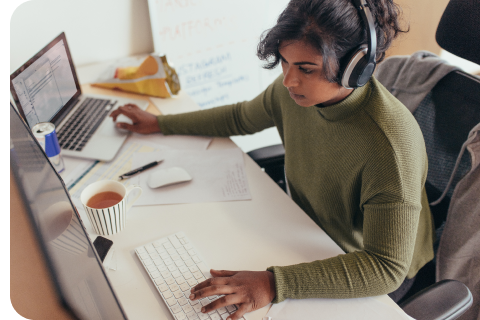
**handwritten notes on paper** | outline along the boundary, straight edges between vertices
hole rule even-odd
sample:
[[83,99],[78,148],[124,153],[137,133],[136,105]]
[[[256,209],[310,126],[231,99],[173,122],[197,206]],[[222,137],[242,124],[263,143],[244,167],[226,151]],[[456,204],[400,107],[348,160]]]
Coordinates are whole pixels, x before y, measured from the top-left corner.
[[[196,203],[222,201],[251,200],[244,162],[244,153],[238,148],[199,151],[197,150],[164,150],[157,152],[133,154],[133,167],[138,167],[153,161],[160,156],[165,160],[154,168],[141,173],[137,176],[130,179],[132,183],[140,185],[143,190],[142,196],[135,204],[136,206],[145,205],[184,203]],[[149,176],[157,170],[167,169],[173,167],[180,167],[186,170],[193,179],[189,181],[153,189],[149,187],[147,183]]]
[[278,76],[280,70],[269,71],[261,68],[262,62],[256,57],[256,49],[262,32],[273,26],[278,16],[286,6],[289,0],[253,0],[235,1],[213,0],[149,0],[149,8],[155,51],[166,54],[169,61],[178,73],[182,88],[203,109],[250,99],[256,96]]

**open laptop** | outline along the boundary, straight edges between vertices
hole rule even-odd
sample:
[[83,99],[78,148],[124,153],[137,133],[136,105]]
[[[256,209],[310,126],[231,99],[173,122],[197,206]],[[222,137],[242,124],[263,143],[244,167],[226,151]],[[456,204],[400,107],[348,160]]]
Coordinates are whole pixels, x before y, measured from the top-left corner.
[[112,160],[129,134],[115,129],[114,122],[108,116],[114,109],[128,103],[134,103],[144,110],[148,107],[148,101],[129,99],[113,96],[86,94],[82,94],[65,35],[63,32],[10,76],[10,90],[20,114],[31,128],[39,122],[51,122],[55,124],[58,138],[63,155],[106,161]]

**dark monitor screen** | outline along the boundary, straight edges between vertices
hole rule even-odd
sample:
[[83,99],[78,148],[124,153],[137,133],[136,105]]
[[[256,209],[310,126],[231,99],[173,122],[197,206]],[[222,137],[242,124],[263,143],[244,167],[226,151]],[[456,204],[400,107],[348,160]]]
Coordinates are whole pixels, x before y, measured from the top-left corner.
[[62,180],[50,163],[42,149],[12,105],[10,103],[10,135],[11,143],[10,156],[11,168],[28,212],[51,273],[54,284],[63,305],[79,319],[126,319],[125,314],[108,280],[104,269],[85,230],[82,222],[71,201],[67,190]]

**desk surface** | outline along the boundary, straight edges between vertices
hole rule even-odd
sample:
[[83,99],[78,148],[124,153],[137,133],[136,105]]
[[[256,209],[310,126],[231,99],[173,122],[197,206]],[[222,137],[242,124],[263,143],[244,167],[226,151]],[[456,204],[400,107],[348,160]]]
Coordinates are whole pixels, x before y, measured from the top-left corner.
[[[264,270],[271,265],[287,265],[328,258],[343,253],[337,245],[246,155],[244,155],[245,164],[252,198],[250,201],[241,201],[133,207],[128,214],[126,229],[118,234],[107,237],[114,241],[118,265],[116,271],[109,270],[107,273],[129,319],[173,319],[134,253],[134,248],[178,231],[184,231],[204,258],[209,266],[213,268],[231,270]],[[215,138],[208,149],[231,148],[237,147],[229,138]],[[185,103],[191,103],[189,97],[164,100],[171,107],[177,104],[180,110]],[[83,86],[84,91],[129,96],[130,94]],[[268,310],[268,306],[246,316],[248,320],[261,319]],[[380,296],[383,302],[398,308],[388,296]],[[87,218],[82,217],[88,231],[94,235]],[[157,108],[151,103],[148,111],[158,114]]]

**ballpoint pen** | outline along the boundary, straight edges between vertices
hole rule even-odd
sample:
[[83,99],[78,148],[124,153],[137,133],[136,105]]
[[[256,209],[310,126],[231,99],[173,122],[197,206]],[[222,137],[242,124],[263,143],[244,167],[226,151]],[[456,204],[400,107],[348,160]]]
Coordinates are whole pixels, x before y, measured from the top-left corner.
[[119,179],[122,180],[126,178],[128,178],[140,172],[144,171],[157,165],[161,162],[163,161],[163,159],[161,160],[155,161],[138,168],[130,171],[119,176]]

